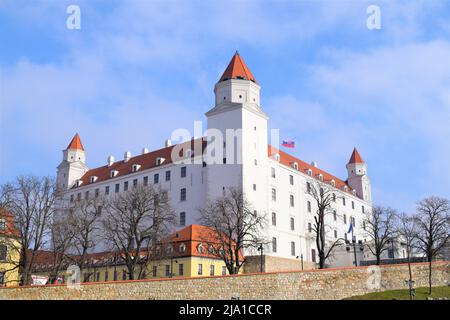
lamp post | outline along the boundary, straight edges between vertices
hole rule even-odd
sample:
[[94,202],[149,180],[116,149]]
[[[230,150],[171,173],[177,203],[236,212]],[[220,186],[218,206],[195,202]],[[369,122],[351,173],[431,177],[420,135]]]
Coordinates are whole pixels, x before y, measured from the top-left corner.
[[257,250],[261,252],[260,257],[260,271],[262,274],[263,270],[263,244],[261,243]]
[[303,255],[302,252],[300,256],[296,256],[296,259],[299,259],[300,257],[301,263],[301,270],[303,271],[304,270],[303,263]]

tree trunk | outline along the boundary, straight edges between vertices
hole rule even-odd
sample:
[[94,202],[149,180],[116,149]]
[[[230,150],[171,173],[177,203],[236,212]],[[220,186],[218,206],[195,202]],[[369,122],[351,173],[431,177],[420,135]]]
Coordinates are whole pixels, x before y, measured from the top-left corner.
[[429,290],[428,294],[431,295],[432,291],[432,260],[431,258],[427,259],[429,260]]

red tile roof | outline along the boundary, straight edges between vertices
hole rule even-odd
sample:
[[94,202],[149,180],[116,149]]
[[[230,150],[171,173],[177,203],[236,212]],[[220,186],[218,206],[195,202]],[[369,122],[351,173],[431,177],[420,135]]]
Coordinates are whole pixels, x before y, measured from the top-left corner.
[[67,149],[71,149],[84,150],[83,146],[81,142],[81,140],[77,132],[69,144],[67,148]]
[[268,146],[268,156],[270,157],[277,153],[280,155],[280,163],[289,167],[294,170],[293,164],[296,162],[298,166],[297,170],[306,174],[309,168],[312,173],[312,177],[318,179],[319,175],[322,174],[323,180],[325,182],[331,183],[331,180],[334,180],[336,189],[337,188],[343,191],[343,187],[346,186],[348,187],[348,192],[351,193],[352,189],[347,183],[347,182],[340,179],[316,167],[305,162],[300,159],[269,145]]
[[363,159],[362,158],[356,148],[355,147],[352,153],[351,157],[348,163],[350,164],[351,163],[364,163]]
[[[82,185],[83,186],[96,183],[110,179],[110,172],[117,169],[118,173],[114,178],[127,175],[133,172],[132,168],[135,163],[141,166],[139,170],[140,171],[156,167],[156,158],[163,158],[166,160],[160,165],[166,165],[173,162],[171,156],[172,150],[176,145],[167,147],[151,152],[133,157],[126,162],[123,160],[117,161],[110,166],[107,165],[89,170],[81,177]],[[184,147],[183,148],[189,147],[191,143],[190,149],[193,150],[193,154],[195,157],[195,143],[200,140],[202,144],[202,153],[206,146],[206,142],[201,138],[195,140],[193,139],[183,143]],[[95,182],[90,182],[90,176],[96,176],[97,178]]]
[[250,80],[254,82],[257,82],[241,57],[240,56],[238,52],[236,52],[234,56],[232,58],[228,66],[221,77],[219,81],[220,82],[231,79],[239,79]]
[[6,235],[7,236],[17,237],[20,235],[19,231],[16,227],[15,223],[14,222],[14,215],[10,213],[10,212],[3,208],[0,208],[0,220],[5,220],[6,223],[5,228],[6,229],[0,230],[0,236]]

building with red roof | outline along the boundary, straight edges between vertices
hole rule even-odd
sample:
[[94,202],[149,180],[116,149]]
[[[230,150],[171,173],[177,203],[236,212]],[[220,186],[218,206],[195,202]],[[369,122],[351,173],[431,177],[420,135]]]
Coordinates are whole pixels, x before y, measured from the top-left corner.
[[[301,259],[313,266],[318,260],[313,228],[316,204],[309,191],[312,184],[317,183],[332,189],[336,199],[332,205],[333,210],[327,217],[327,240],[331,243],[337,239],[360,242],[366,241],[362,224],[363,218],[372,207],[371,186],[367,171],[367,165],[355,147],[347,165],[347,177],[340,178],[319,167],[316,162],[307,162],[281,149],[278,141],[268,141],[269,134],[268,125],[269,117],[260,105],[260,84],[237,51],[214,87],[215,106],[206,112],[207,130],[203,136],[175,144],[168,140],[162,148],[150,152],[145,147],[140,154],[133,156],[127,150],[120,161],[109,155],[105,164],[92,167],[87,167],[86,152],[96,147],[87,145],[85,149],[78,134],[74,136],[68,147],[63,151],[63,160],[58,167],[57,183],[62,195],[59,202],[61,213],[68,209],[74,201],[99,196],[110,198],[129,190],[137,185],[156,185],[168,191],[171,203],[178,216],[178,228],[198,224],[200,216],[199,210],[209,202],[221,197],[232,187],[241,188],[256,213],[266,215],[267,224],[262,233],[266,236],[262,254],[277,262],[265,270],[297,268]],[[257,256],[262,252],[245,252],[246,257]],[[351,223],[353,227],[353,234],[347,233]],[[330,261],[330,265],[340,265],[339,261]]]

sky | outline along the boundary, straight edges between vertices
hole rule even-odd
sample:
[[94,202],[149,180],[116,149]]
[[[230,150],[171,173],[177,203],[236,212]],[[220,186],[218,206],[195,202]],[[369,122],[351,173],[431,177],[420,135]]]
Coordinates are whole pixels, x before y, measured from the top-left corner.
[[[280,139],[295,138],[296,148],[290,152],[307,162],[316,161],[319,167],[345,180],[347,175],[345,166],[355,146],[367,164],[375,204],[390,206],[400,211],[413,212],[417,201],[426,196],[435,195],[450,198],[450,0],[387,1],[340,0],[318,1],[234,1],[130,0],[126,1],[64,0],[0,0],[0,184],[23,174],[55,175],[63,150],[77,131],[80,135],[87,155],[87,165],[92,168],[104,165],[109,154],[121,159],[125,150],[137,155],[142,148],[159,149],[175,128],[186,128],[193,131],[194,120],[206,121],[204,113],[214,106],[213,89],[235,51],[239,52],[261,86],[261,106],[269,116],[269,127],[280,129]],[[67,29],[67,7],[73,3],[80,7],[81,29]],[[368,6],[374,4],[380,8],[381,29],[367,29]]]

